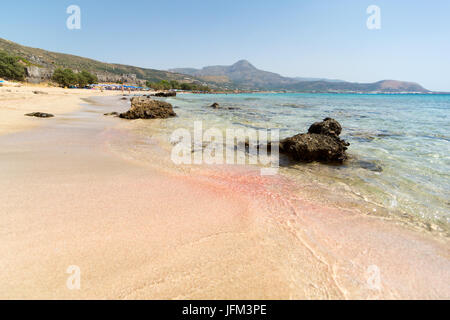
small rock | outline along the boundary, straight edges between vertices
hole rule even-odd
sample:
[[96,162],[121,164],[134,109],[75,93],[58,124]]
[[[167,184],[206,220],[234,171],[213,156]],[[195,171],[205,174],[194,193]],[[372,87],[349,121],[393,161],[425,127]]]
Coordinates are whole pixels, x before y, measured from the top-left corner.
[[49,94],[47,92],[41,91],[33,91],[34,94]]
[[34,112],[32,113],[25,114],[25,116],[35,117],[44,118],[50,118],[55,116],[53,114],[38,112]]
[[119,113],[117,112],[109,112],[111,113],[106,113],[103,115],[108,116],[119,116]]
[[208,107],[216,109],[229,110],[236,110],[237,108],[232,107],[228,107],[219,105],[219,103],[214,103]]

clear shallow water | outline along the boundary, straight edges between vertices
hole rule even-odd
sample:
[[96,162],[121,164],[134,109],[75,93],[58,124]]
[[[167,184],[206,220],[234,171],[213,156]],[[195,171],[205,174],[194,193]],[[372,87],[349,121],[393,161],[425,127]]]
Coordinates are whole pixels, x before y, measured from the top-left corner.
[[[229,95],[197,95],[185,94],[166,100],[174,105],[178,117],[160,123],[159,137],[167,140],[173,130],[181,127],[192,128],[194,121],[203,120],[204,129],[214,127],[224,130],[231,127],[254,128],[279,128],[281,139],[307,130],[312,123],[330,117],[339,121],[343,128],[342,138],[351,143],[349,150],[350,160],[346,165],[340,167],[315,164],[295,164],[282,168],[280,172],[303,182],[319,184],[333,191],[340,190],[352,197],[384,208],[393,214],[403,214],[428,220],[448,227],[450,220],[450,95],[365,95],[343,94],[251,94]],[[208,108],[214,102],[220,103],[222,109]]]

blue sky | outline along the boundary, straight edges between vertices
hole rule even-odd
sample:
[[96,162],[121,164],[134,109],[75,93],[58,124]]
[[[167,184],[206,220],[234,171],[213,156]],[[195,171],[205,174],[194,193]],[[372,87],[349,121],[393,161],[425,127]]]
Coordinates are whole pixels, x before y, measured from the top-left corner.
[[[231,64],[241,59],[247,59],[258,68],[279,73],[286,76],[323,77],[362,82],[371,82],[384,79],[394,79],[418,82],[430,90],[450,90],[450,0],[415,1],[397,0],[380,1],[376,0],[297,0],[259,1],[249,0],[207,1],[199,0],[169,1],[63,0],[31,1],[2,1],[0,9],[0,37],[26,45],[54,51],[74,54],[104,61],[161,69],[176,67],[200,67],[208,65]],[[70,30],[66,29],[67,7],[73,4],[81,7],[81,30]],[[366,8],[373,3],[381,8],[381,30],[369,30],[366,26],[367,15]]]

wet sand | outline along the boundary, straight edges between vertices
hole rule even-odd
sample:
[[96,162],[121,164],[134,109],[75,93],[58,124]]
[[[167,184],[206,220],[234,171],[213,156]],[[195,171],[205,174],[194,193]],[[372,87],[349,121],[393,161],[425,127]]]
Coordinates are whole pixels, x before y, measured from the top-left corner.
[[[8,299],[268,299],[361,299],[450,298],[450,255],[448,239],[421,232],[382,218],[363,215],[352,209],[339,209],[307,199],[289,180],[280,176],[263,177],[253,168],[229,167],[218,170],[200,169],[194,175],[155,169],[118,156],[109,149],[109,141],[117,139],[132,145],[134,136],[123,135],[116,127],[124,120],[102,116],[111,108],[91,105],[71,113],[64,113],[52,119],[35,119],[46,123],[30,130],[0,136],[0,298]],[[81,289],[72,291],[65,285],[69,275],[65,271],[73,264],[81,269]]]

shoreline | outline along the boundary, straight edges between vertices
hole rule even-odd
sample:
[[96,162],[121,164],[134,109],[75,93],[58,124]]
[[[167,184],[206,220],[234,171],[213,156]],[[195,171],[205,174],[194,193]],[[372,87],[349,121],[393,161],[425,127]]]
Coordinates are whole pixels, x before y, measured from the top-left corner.
[[[0,135],[27,130],[42,125],[43,123],[42,119],[36,119],[29,117],[25,117],[24,114],[34,112],[45,112],[52,113],[56,115],[62,115],[79,110],[82,108],[80,99],[89,97],[94,94],[100,96],[109,96],[118,95],[118,92],[104,92],[81,89],[65,89],[53,87],[33,85],[34,86],[24,85],[18,86],[6,86],[0,87]],[[36,94],[32,91],[44,92]]]
[[[115,119],[102,116],[108,106],[68,104],[61,108],[59,101],[65,94],[38,98],[38,102],[49,101],[48,106],[37,106],[35,111],[52,111],[61,116],[50,120],[32,119],[44,125],[34,126],[27,120],[10,123],[8,135],[0,135],[1,152],[0,163],[0,209],[1,213],[0,246],[4,254],[0,260],[0,297],[8,299],[20,298],[81,299],[91,298],[132,299],[337,299],[448,298],[450,256],[448,239],[439,239],[376,217],[363,216],[350,208],[346,210],[331,207],[294,194],[281,176],[264,178],[247,169],[230,168],[220,171],[202,170],[200,175],[168,173],[135,164],[111,153],[107,145],[113,138],[125,139],[125,143],[133,144],[134,135],[118,137]],[[79,265],[82,273],[81,291],[71,291],[66,288],[66,268],[71,265]],[[371,284],[370,266],[377,266],[381,274],[381,286],[374,289]],[[14,109],[3,115],[23,113],[22,106],[34,100],[26,99],[13,105]],[[72,99],[80,102],[80,94]]]

